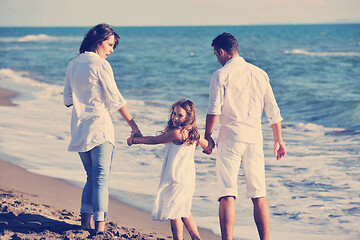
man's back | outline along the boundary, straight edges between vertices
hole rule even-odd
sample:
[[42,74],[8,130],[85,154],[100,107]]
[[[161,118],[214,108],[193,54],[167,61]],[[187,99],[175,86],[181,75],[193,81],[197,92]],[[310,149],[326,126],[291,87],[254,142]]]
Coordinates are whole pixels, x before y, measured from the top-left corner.
[[264,106],[271,106],[265,109],[266,113],[270,120],[276,122],[281,121],[280,111],[274,98],[267,74],[259,68],[246,62],[242,57],[236,57],[231,59],[221,68],[215,72],[211,81],[210,90],[210,98],[213,103],[212,110],[210,103],[208,113],[221,114],[221,125],[219,138],[226,138],[235,141],[249,142],[250,143],[262,142],[261,119]]

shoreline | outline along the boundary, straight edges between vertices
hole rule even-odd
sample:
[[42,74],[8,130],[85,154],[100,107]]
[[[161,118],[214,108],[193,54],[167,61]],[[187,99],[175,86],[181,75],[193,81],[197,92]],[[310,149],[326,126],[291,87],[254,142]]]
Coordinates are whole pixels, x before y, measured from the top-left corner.
[[10,100],[17,95],[17,93],[13,91],[6,89],[0,87],[0,106],[17,106]]

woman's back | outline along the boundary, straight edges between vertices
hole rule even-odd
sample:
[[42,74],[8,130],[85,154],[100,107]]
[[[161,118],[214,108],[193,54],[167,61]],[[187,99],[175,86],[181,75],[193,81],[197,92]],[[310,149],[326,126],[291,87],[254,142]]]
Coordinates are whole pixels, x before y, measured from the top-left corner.
[[[71,127],[71,141],[69,147],[69,151],[76,151],[80,152],[87,151],[100,144],[109,141],[114,145],[115,143],[114,129],[109,110],[110,103],[107,99],[118,99],[115,104],[124,104],[124,101],[116,86],[110,64],[105,60],[100,58],[98,54],[91,52],[86,52],[79,55],[69,63],[67,71],[64,92],[64,99],[70,96],[73,105],[73,109]],[[114,89],[109,92],[108,89]]]

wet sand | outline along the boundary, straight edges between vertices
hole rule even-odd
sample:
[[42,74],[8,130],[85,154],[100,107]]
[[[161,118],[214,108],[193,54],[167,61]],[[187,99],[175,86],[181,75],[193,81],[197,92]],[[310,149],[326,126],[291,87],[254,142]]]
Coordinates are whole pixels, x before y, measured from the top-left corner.
[[17,94],[16,92],[9,90],[1,88],[0,89],[0,106],[15,106],[17,105],[12,102],[11,103],[11,98],[15,97]]

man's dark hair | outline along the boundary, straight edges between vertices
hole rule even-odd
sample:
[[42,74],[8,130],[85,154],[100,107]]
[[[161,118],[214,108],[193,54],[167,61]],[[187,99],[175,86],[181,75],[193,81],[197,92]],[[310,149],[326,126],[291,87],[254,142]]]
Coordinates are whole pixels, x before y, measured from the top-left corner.
[[80,54],[85,52],[86,51],[94,52],[98,46],[102,44],[102,42],[107,40],[109,37],[113,35],[115,39],[115,43],[113,47],[114,50],[117,46],[120,39],[120,38],[116,32],[107,24],[98,24],[88,31],[83,40],[79,50]]
[[233,54],[233,53],[238,51],[238,42],[234,36],[232,34],[224,32],[225,33],[223,33],[219,35],[213,40],[212,45],[217,52],[219,52],[220,48],[227,52],[229,54]]

